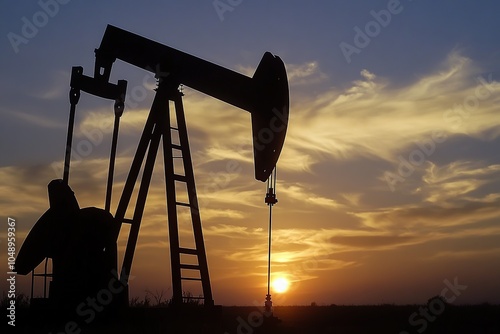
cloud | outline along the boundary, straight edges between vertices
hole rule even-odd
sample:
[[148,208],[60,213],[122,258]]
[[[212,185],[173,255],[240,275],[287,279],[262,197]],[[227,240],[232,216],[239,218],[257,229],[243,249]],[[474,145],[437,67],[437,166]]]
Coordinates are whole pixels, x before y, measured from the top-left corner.
[[228,209],[223,209],[205,208],[202,213],[203,221],[207,222],[210,221],[217,220],[223,218],[234,220],[239,220],[243,219],[247,217],[246,213],[238,210]]
[[[318,84],[326,81],[328,77],[325,73],[321,71],[319,61],[314,60],[305,63],[299,64],[285,64],[288,80],[290,86],[305,86],[309,85]],[[239,65],[236,70],[252,78],[257,67]]]
[[25,167],[22,166],[0,167],[0,178],[3,182],[0,186],[0,210],[6,215],[14,217],[19,217],[27,215],[33,218],[41,216],[48,209],[47,185],[49,181],[47,181],[47,176],[50,176],[50,169],[45,166],[29,166]]
[[258,238],[265,237],[266,233],[262,229],[258,228],[250,228],[245,226],[241,226],[222,224],[210,226],[205,229],[205,235],[212,235],[221,237],[232,238],[241,238],[245,239],[251,237],[256,237]]
[[[107,135],[112,133],[114,124],[114,114],[110,108],[92,108],[94,109],[82,111],[82,120],[75,127],[75,137],[85,138],[85,134],[98,133],[101,135]],[[120,119],[120,135],[130,135],[130,133],[141,133],[145,125],[149,110],[142,109],[140,110],[127,110]]]
[[359,206],[362,195],[361,193],[345,193],[340,195],[353,207]]
[[207,190],[199,194],[200,206],[209,206],[207,205],[216,206],[221,205],[225,206],[232,205],[241,205],[247,207],[258,207],[262,201],[263,193],[262,191],[254,190],[245,190],[232,187],[216,189],[216,191],[209,192],[210,187],[205,187],[200,188]]
[[430,73],[403,87],[395,87],[387,80],[367,70],[361,71],[361,79],[353,82],[351,86],[341,90],[333,89],[308,99],[302,99],[292,106],[289,134],[286,143],[297,156],[304,154],[311,158],[313,164],[331,157],[344,160],[359,157],[397,162],[396,156],[415,146],[420,140],[429,140],[433,131],[442,131],[450,137],[459,134],[491,140],[497,137],[498,131],[491,131],[500,127],[500,120],[497,116],[498,108],[495,102],[500,96],[500,84],[489,75],[481,76],[480,71],[473,61],[453,51],[434,73]]
[[[356,261],[349,261],[331,258],[327,255],[315,255],[314,250],[306,249],[301,251],[273,251],[273,275],[285,275],[292,281],[297,282],[312,279],[318,277],[320,271],[329,271],[342,269],[351,266],[357,266]],[[260,269],[260,275],[265,275],[265,269],[267,266],[267,252],[265,247],[258,245],[257,246],[234,249],[224,257],[232,263],[252,263],[254,269]],[[246,277],[248,274],[243,273],[235,276]]]
[[412,96],[420,99],[425,98],[429,99],[439,97],[445,94],[455,94],[465,89],[470,88],[468,83],[472,74],[480,72],[480,68],[469,58],[462,55],[460,51],[456,50],[452,50],[447,56],[445,60],[438,67],[435,72],[422,77],[414,84],[410,86],[406,93],[408,96]]
[[[408,204],[373,210],[358,211],[349,213],[363,224],[360,230],[355,224],[348,230],[317,228],[278,229],[273,232],[277,262],[288,263],[299,262],[311,257],[328,258],[340,252],[389,249],[428,242],[432,239],[457,237],[458,230],[446,234],[436,232],[445,228],[469,226],[473,222],[485,221],[496,218],[500,213],[500,194],[489,194],[473,196],[466,192],[466,196],[449,197],[447,205],[437,203]],[[254,189],[244,190],[243,184],[236,180],[230,187],[222,188],[219,193],[207,192],[201,196],[202,216],[205,222],[205,235],[209,238],[224,238],[244,241],[238,246],[247,247],[225,258],[234,261],[243,257],[250,261],[260,261],[265,255],[265,249],[253,243],[257,240],[265,240],[268,233],[261,228],[250,227],[248,223],[252,215],[247,208],[260,207],[262,192]],[[47,208],[46,185],[54,172],[49,165],[23,168],[5,167],[0,169],[2,179],[10,181],[2,185],[2,210],[21,216],[28,214],[38,218]],[[99,206],[104,198],[108,161],[104,159],[92,159],[74,165],[71,175],[71,185],[82,207],[89,206]],[[292,185],[280,184],[280,193],[290,211],[296,212],[316,206],[331,210],[343,211],[358,207],[360,194],[344,194],[340,197],[347,200],[342,203],[327,197],[316,195],[305,185],[297,183]],[[498,166],[481,167],[479,163],[458,162],[439,168],[430,164],[423,187],[431,187],[421,190],[421,195],[432,198],[433,192],[442,193],[443,185],[460,177],[474,178],[498,174]],[[164,186],[162,172],[153,177],[140,235],[154,239],[160,234],[168,235],[168,226],[166,222]],[[119,196],[131,159],[122,157],[117,160],[117,175],[113,207],[116,207]],[[241,225],[217,224],[221,219],[241,221]],[[190,217],[187,213],[179,212],[179,221],[189,221]],[[181,226],[181,235],[191,235],[192,231]],[[468,231],[482,231],[479,224],[474,230],[468,227]],[[165,246],[152,240],[150,246]],[[12,192],[18,195],[13,199]]]
[[[494,180],[500,180],[500,165],[486,165],[482,162],[462,161],[455,161],[441,167],[431,162],[426,163],[428,166],[422,179],[424,183],[416,191],[425,195],[425,200],[432,203],[439,203],[444,204],[460,198],[478,189],[487,184],[489,184]],[[490,198],[495,194],[489,194]]]
[[70,72],[61,70],[57,70],[49,74],[49,83],[47,84],[40,90],[38,92],[32,93],[32,96],[44,100],[59,100],[68,95],[69,90],[69,86],[71,74]]
[[329,240],[333,243],[344,245],[361,249],[370,249],[374,250],[383,248],[384,249],[392,249],[398,246],[406,245],[410,244],[414,242],[416,238],[415,236],[401,236],[379,235],[363,235],[359,236],[341,236],[333,237]]
[[[378,231],[348,230],[334,229],[296,228],[292,229],[279,229],[273,230],[273,260],[277,263],[284,263],[299,262],[314,258],[319,261],[321,259],[329,259],[336,254],[350,251],[392,249],[398,246],[415,243],[416,235],[397,235],[393,233]],[[221,237],[233,239],[254,240],[267,240],[267,231],[260,229],[231,225],[214,225],[206,228],[206,235],[212,237]],[[225,258],[235,261],[264,261],[267,255],[266,247],[255,245],[240,245],[239,250],[225,254]]]
[[310,187],[307,187],[300,183],[290,184],[282,183],[280,182],[279,186],[280,192],[283,196],[287,196],[291,199],[301,202],[307,206],[319,206],[331,209],[340,209],[345,207],[336,200],[315,194]]
[[447,260],[451,258],[452,259],[462,260],[467,259],[484,258],[488,256],[493,256],[498,258],[500,254],[500,248],[496,248],[494,249],[489,249],[469,250],[455,251],[457,250],[451,251],[441,251],[433,255],[428,258],[430,260],[438,260],[443,259]]
[[462,203],[451,206],[450,205],[442,206],[437,204],[427,205],[403,205],[395,207],[380,209],[374,211],[352,212],[351,214],[360,219],[364,226],[379,231],[392,231],[396,233],[403,233],[411,231],[418,231],[424,234],[433,229],[437,229],[449,226],[460,226],[495,218],[500,214],[500,202],[497,197],[494,201],[486,202],[474,202]]
[[302,64],[287,64],[286,67],[287,74],[290,85],[300,86],[304,86],[316,84],[324,82],[328,79],[328,76],[320,70],[319,61],[312,61]]
[[483,162],[463,161],[455,161],[441,167],[429,161],[429,166],[426,170],[426,174],[423,178],[424,182],[429,185],[442,184],[454,180],[462,178],[476,178],[500,173],[500,165],[482,166]]

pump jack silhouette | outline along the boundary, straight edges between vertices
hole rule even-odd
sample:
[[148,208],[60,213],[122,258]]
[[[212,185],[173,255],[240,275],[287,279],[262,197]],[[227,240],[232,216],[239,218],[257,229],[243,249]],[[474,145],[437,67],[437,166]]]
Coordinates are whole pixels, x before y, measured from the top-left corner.
[[[34,226],[27,237],[16,260],[16,269],[19,274],[30,274],[52,278],[48,299],[60,304],[75,305],[86,296],[95,295],[100,289],[108,287],[115,279],[123,284],[120,303],[128,304],[128,282],[156,156],[161,143],[163,153],[172,276],[172,303],[180,306],[183,302],[183,281],[195,281],[201,283],[203,295],[200,299],[207,306],[214,305],[202,229],[181,92],[178,86],[185,85],[251,113],[255,175],[256,180],[266,181],[275,167],[284,143],[288,123],[289,107],[288,83],[284,64],[280,58],[266,51],[252,78],[110,25],[106,30],[99,48],[95,50],[94,77],[84,76],[82,67],[74,67],[72,71],[70,98],[71,103],[63,178],[49,183],[49,197],[50,207]],[[81,91],[115,101],[115,119],[106,194],[105,209],[91,208],[81,209],[69,185],[69,172],[75,111]],[[117,59],[155,73],[158,83],[155,97],[114,216],[110,212],[114,167],[120,118],[123,112],[127,81],[121,80],[116,84],[109,83],[112,65]],[[195,248],[182,247],[178,227],[178,210],[181,206],[190,210]],[[116,242],[123,222],[131,226],[120,275],[117,275],[117,251]],[[132,219],[125,217],[141,168],[143,172]],[[177,199],[176,188],[182,185],[186,188],[188,202],[182,202]],[[45,273],[37,274],[33,270],[46,259]],[[196,258],[196,264],[181,263],[181,256]],[[183,171],[175,167],[174,158],[182,159]],[[47,258],[52,259],[53,273],[47,273]],[[175,109],[171,116],[170,100]]]

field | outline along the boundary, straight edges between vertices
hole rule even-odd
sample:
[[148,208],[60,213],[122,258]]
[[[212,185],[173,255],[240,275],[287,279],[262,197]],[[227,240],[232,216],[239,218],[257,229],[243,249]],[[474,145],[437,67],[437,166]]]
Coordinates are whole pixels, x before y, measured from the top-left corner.
[[56,327],[50,325],[57,316],[54,312],[45,311],[34,313],[26,309],[18,309],[16,317],[16,328],[18,333],[50,333],[54,334],[101,333],[215,333],[219,334],[300,333],[334,333],[338,334],[375,333],[394,333],[398,334],[415,333],[452,333],[489,334],[500,333],[500,305],[480,305],[464,306],[446,305],[443,309],[430,305],[409,305],[403,306],[389,305],[367,306],[280,306],[274,308],[274,315],[278,320],[263,316],[262,309],[255,307],[218,307],[207,312],[203,307],[195,306],[182,310],[152,307],[133,307],[122,311],[106,319],[94,319],[89,325],[82,321],[67,321]]

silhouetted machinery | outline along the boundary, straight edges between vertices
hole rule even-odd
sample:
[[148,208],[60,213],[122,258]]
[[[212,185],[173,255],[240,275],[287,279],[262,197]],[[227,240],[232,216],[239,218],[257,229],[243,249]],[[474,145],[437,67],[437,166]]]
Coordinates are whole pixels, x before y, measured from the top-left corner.
[[[63,179],[51,181],[48,187],[50,207],[34,226],[27,237],[17,257],[16,269],[19,274],[27,274],[48,258],[52,259],[52,279],[48,298],[65,305],[77,303],[89,296],[94,296],[103,289],[118,289],[117,282],[123,285],[122,302],[128,302],[128,281],[156,156],[161,143],[163,152],[172,278],[172,303],[180,305],[183,301],[183,281],[199,281],[204,295],[200,297],[205,305],[213,305],[213,300],[185,119],[179,85],[185,85],[251,113],[255,175],[256,180],[267,181],[275,167],[282,149],[288,124],[289,104],[288,82],[284,65],[280,58],[266,51],[252,78],[251,78],[113,26],[108,26],[99,48],[95,50],[96,58],[93,78],[83,75],[82,67],[74,67],[72,72],[70,98],[71,104]],[[68,183],[73,130],[76,105],[80,96],[80,90],[104,98],[115,100],[115,124],[112,140],[105,209],[91,208],[81,209]],[[127,81],[120,80],[116,85],[109,82],[112,65],[117,59],[154,73],[157,79],[156,93],[114,217],[110,212],[114,166],[120,118],[123,112]],[[183,208],[190,211],[195,247],[182,247],[178,224],[178,211]],[[122,223],[131,224],[120,275],[117,274],[117,241]],[[141,169],[142,174],[132,218],[125,218]],[[187,194],[187,202],[178,200],[178,189],[183,189]],[[174,159],[183,159],[181,168],[174,163]],[[171,116],[169,102],[173,102],[175,111]],[[195,259],[186,263],[185,258]]]

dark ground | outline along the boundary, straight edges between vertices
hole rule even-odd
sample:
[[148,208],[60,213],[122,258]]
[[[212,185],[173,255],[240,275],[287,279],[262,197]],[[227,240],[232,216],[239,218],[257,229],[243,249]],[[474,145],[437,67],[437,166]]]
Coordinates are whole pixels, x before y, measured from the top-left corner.
[[[280,319],[281,323],[275,323],[262,315],[262,309],[255,307],[220,307],[207,313],[201,306],[190,307],[186,310],[175,312],[169,308],[139,307],[129,308],[108,319],[94,320],[88,325],[82,320],[86,318],[71,318],[81,323],[70,323],[66,321],[56,328],[49,324],[55,315],[46,310],[43,316],[40,312],[33,314],[27,309],[19,309],[16,313],[16,333],[25,333],[79,334],[88,333],[204,333],[225,334],[276,333],[299,334],[330,333],[342,334],[369,333],[399,334],[414,333],[445,333],[496,334],[500,333],[500,305],[490,305],[463,306],[447,305],[441,309],[437,308],[431,309],[421,305],[396,306],[392,305],[368,306],[279,306],[274,308],[274,315]],[[7,325],[4,318],[4,326],[11,333],[12,327]]]

